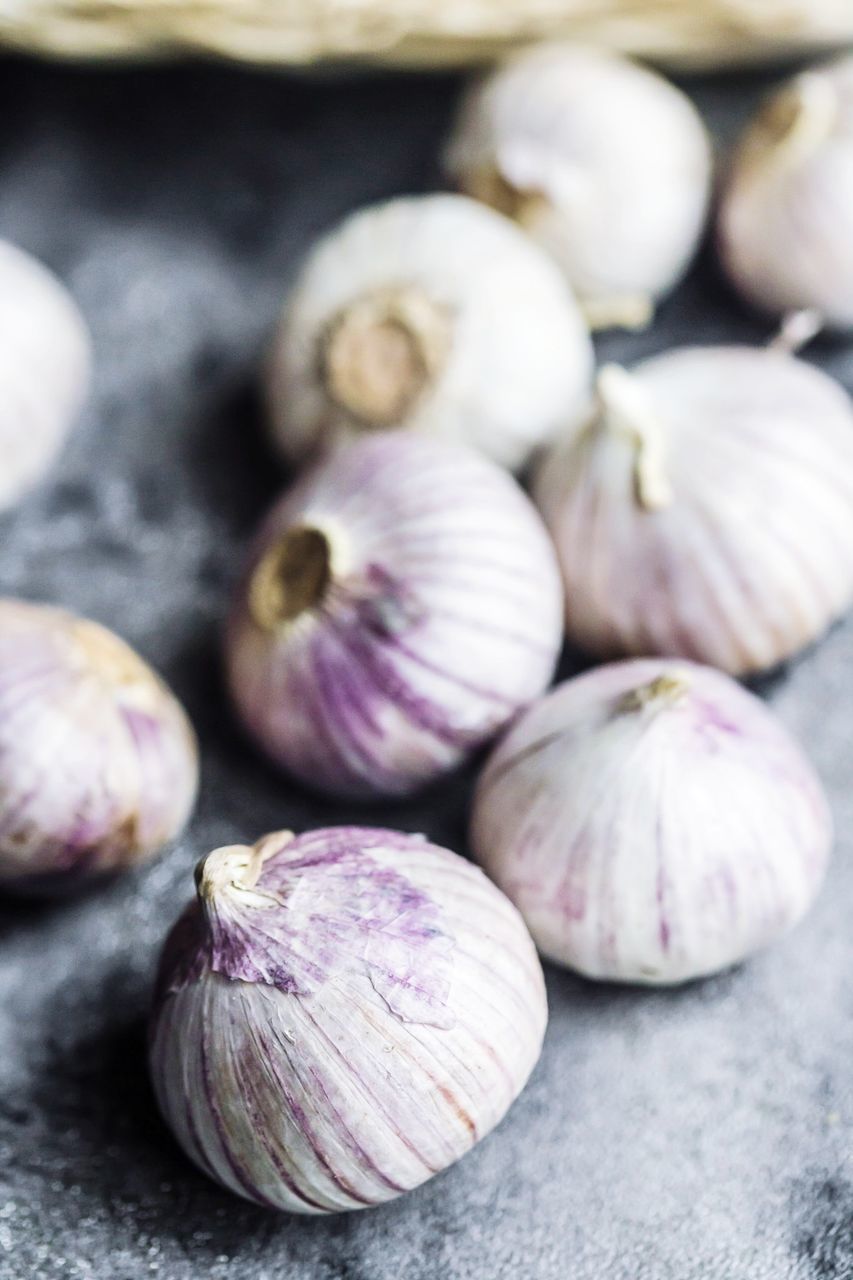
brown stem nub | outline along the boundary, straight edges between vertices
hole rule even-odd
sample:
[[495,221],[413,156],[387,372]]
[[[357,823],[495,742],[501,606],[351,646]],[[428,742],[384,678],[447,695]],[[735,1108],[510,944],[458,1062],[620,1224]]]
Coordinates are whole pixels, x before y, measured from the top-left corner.
[[817,72],[803,72],[770,100],[761,113],[754,139],[758,148],[772,148],[770,154],[774,163],[796,164],[816,150],[830,135],[838,119],[839,104],[836,90],[829,78]]
[[336,405],[364,427],[381,429],[400,425],[441,372],[450,344],[450,318],[446,310],[413,285],[369,294],[349,304],[330,322],[321,346],[321,376],[327,392]]
[[257,625],[268,631],[292,622],[305,611],[318,607],[322,602],[332,581],[332,550],[328,535],[318,528],[305,525],[287,529],[263,554],[251,577],[248,593],[249,610]]
[[152,679],[152,672],[130,646],[106,628],[87,619],[77,619],[72,623],[72,632],[75,643],[89,665],[100,677],[116,687],[149,684]]
[[466,192],[479,201],[488,205],[511,219],[524,228],[529,229],[549,202],[542,192],[520,188],[511,183],[496,167],[484,166],[469,174],[464,185]]
[[619,710],[625,712],[637,711],[655,707],[662,709],[680,702],[688,691],[690,684],[689,677],[683,673],[674,671],[667,674],[663,674],[646,684],[624,695],[619,704]]

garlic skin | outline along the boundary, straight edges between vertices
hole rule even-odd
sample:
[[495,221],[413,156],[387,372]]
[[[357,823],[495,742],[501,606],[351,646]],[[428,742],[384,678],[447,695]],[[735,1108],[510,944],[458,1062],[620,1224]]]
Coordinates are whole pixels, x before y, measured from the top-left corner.
[[802,917],[819,891],[832,845],[832,823],[821,784],[798,746],[767,706],[724,674],[695,664],[655,659],[613,663],[555,687],[520,718],[490,757],[477,786],[470,837],[479,863],[520,909],[542,954],[593,978],[634,983],[671,984],[707,975],[735,964],[783,934]]
[[150,1027],[150,1066],[161,1111],[186,1153],[200,1168],[234,1193],[265,1206],[308,1215],[376,1206],[410,1190],[459,1159],[497,1124],[522,1089],[539,1056],[547,1017],[543,977],[535,950],[518,912],[475,866],[416,835],[344,826],[299,835],[278,831],[251,847],[233,846],[214,851],[197,868],[198,898],[180,918],[164,947]]
[[738,291],[757,308],[775,314],[806,307],[818,311],[827,327],[843,330],[853,328],[853,55],[796,75],[770,98],[745,132],[737,148],[721,198],[718,219],[718,245],[724,267]]
[[558,445],[544,461],[535,482],[535,498],[556,543],[566,591],[568,637],[595,656],[680,655],[739,674],[769,669],[796,653],[822,633],[853,601],[853,414],[848,396],[832,378],[781,350],[734,347],[678,349],[639,363],[629,371],[608,365],[599,373],[596,404],[586,428]]
[[649,322],[657,300],[670,291],[684,273],[698,245],[707,215],[712,170],[710,141],[700,117],[687,97],[660,76],[613,54],[580,46],[556,44],[526,50],[476,84],[464,99],[446,151],[445,170],[460,189],[509,215],[557,260],[576,292],[592,327],[640,327]]
[[586,400],[593,363],[590,338],[572,294],[547,256],[506,219],[461,196],[442,194],[398,199],[355,213],[322,239],[308,259],[287,302],[268,366],[267,397],[274,442],[288,461],[297,465],[332,445],[380,429],[401,428],[472,446],[509,469],[518,469],[576,413]]
[[264,523],[235,599],[227,639],[228,676],[233,700],[248,730],[273,760],[314,788],[346,796],[405,795],[460,763],[548,685],[561,643],[561,588],[554,552],[531,502],[507,473],[475,452],[408,433],[379,433],[338,449],[283,498]]
[[0,468],[0,513],[14,506],[40,479],[56,457],[82,405],[88,389],[90,366],[90,343],[86,324],[67,290],[40,262],[11,244],[0,239]]
[[195,736],[180,703],[141,658],[113,633],[95,623],[56,608],[4,598],[0,602],[0,888],[43,895],[72,889],[98,875],[115,872],[148,859],[182,830],[194,802],[199,777]]

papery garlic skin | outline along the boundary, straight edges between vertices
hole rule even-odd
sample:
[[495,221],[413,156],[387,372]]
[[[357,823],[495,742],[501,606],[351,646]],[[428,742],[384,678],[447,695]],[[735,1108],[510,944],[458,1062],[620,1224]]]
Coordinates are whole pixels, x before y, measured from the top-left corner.
[[521,717],[491,755],[479,780],[472,816],[471,839],[476,858],[521,911],[542,953],[592,978],[650,984],[677,983],[725,969],[782,935],[805,914],[822,882],[832,843],[832,823],[822,786],[797,744],[765,705],[724,674],[695,664],[652,659],[614,663],[557,686]]
[[679,281],[697,248],[707,214],[711,175],[711,146],[700,117],[686,96],[658,75],[613,54],[580,46],[555,44],[525,51],[475,85],[465,98],[445,155],[445,169],[461,189],[510,215],[556,259],[571,282],[593,327],[640,326],[650,319],[655,303]]
[[72,889],[98,875],[117,871],[152,857],[184,827],[196,796],[198,773],[196,739],[183,709],[170,691],[133,650],[106,628],[57,608],[10,599],[0,600],[0,888],[46,894]]
[[797,74],[770,98],[743,136],[736,151],[721,198],[718,220],[718,241],[723,264],[740,293],[757,308],[776,314],[803,308],[816,309],[828,327],[845,330],[853,327],[853,56]]
[[233,607],[226,645],[231,694],[247,728],[272,758],[302,780],[324,791],[358,797],[406,794],[457,765],[545,688],[553,672],[561,641],[561,591],[554,551],[533,505],[508,474],[475,452],[408,433],[379,433],[337,450],[284,497],[264,523]]
[[197,871],[199,900],[180,918],[164,948],[150,1030],[150,1068],[161,1111],[184,1149],[200,1168],[235,1193],[268,1207],[309,1215],[364,1208],[390,1200],[455,1162],[496,1125],[520,1092],[538,1058],[547,1017],[543,978],[532,942],[517,912],[476,867],[417,836],[345,826],[294,836],[286,832],[272,834],[251,849],[235,845],[210,854]]
[[535,482],[535,498],[554,539],[565,580],[568,637],[592,654],[609,657],[650,654],[681,655],[740,674],[768,669],[796,653],[822,633],[853,601],[853,412],[846,392],[823,372],[779,350],[721,347],[680,349],[646,360],[629,371],[607,365],[599,375],[597,403],[586,430],[565,439],[544,461]]
[[274,442],[288,461],[298,464],[338,442],[381,428],[399,427],[475,447],[500,464],[516,470],[578,412],[587,397],[593,356],[588,333],[572,294],[547,256],[504,218],[460,196],[442,194],[398,199],[358,212],[321,240],[307,261],[288,300],[268,364],[267,395]]
[[40,262],[6,241],[0,240],[0,469],[0,512],[14,506],[40,479],[56,457],[82,405],[89,385],[90,343],[85,322],[64,286]]

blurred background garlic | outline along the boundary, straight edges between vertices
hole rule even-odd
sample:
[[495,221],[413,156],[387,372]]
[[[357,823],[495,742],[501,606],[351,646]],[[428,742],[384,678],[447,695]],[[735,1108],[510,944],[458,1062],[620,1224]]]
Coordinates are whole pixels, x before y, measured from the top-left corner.
[[699,115],[685,95],[655,73],[604,51],[557,43],[525,51],[475,85],[464,100],[444,158],[446,171],[462,190],[509,215],[554,256],[570,280],[593,327],[641,326],[650,320],[656,301],[673,287],[685,271],[702,235],[709,197],[711,173],[711,145]]
[[0,512],[12,506],[40,479],[58,453],[86,395],[89,380],[90,344],[86,324],[65,287],[37,260],[6,241],[0,240]]
[[231,695],[249,732],[274,760],[311,786],[340,795],[406,795],[461,762],[545,688],[553,672],[562,639],[562,599],[558,567],[546,531],[528,498],[508,474],[475,452],[410,433],[386,431],[335,450],[276,505],[262,527],[233,607],[226,644]]
[[593,978],[664,985],[706,975],[736,963],[775,939],[801,918],[815,897],[823,878],[832,842],[831,818],[821,784],[796,743],[764,704],[719,671],[671,660],[638,660],[601,667],[551,690],[519,719],[488,760],[475,793],[471,835],[475,856],[521,911],[542,953]]
[[804,307],[816,310],[829,328],[853,328],[853,55],[796,75],[770,98],[746,131],[736,151],[721,198],[718,222],[718,239],[723,263],[736,288],[754,305],[773,314]]
[[267,395],[275,443],[288,460],[298,464],[330,444],[380,428],[404,427],[475,447],[503,465],[517,469],[586,402],[593,358],[587,330],[570,290],[546,255],[506,219],[459,195],[432,195],[396,200],[355,213],[322,240],[309,257],[288,300],[268,367]]
[[102,626],[53,607],[6,599],[0,601],[0,887],[40,893],[66,890],[98,874],[113,872],[148,859],[180,832],[191,811],[197,789],[198,771],[196,739],[184,711],[169,689],[128,645]]
[[364,1208],[393,1199],[455,1162],[496,1125],[523,1087],[539,1056],[547,1015],[542,973],[532,942],[516,910],[475,866],[417,835],[343,826],[295,836],[280,831],[249,847],[233,846],[213,851],[197,869],[198,900],[181,917],[164,946],[150,1032],[151,1072],[161,1111],[184,1149],[200,1168],[238,1195],[275,1209],[315,1214]]
[[595,407],[584,430],[566,437],[544,461],[535,481],[535,497],[553,536],[563,572],[569,639],[598,656],[657,654],[682,655],[740,674],[773,667],[815,639],[853,601],[853,413],[847,393],[829,376],[784,351],[741,347],[676,349],[627,369],[608,364],[599,372]]

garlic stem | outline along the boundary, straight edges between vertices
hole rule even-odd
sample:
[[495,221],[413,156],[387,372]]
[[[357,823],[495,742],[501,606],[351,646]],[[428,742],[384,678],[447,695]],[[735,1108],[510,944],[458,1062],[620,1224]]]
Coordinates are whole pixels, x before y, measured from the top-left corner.
[[331,321],[322,344],[321,361],[322,377],[330,399],[366,429],[398,426],[440,374],[450,346],[450,325],[448,313],[417,287],[409,286],[375,292],[352,302]]
[[670,505],[673,500],[673,492],[666,470],[666,449],[663,429],[639,383],[628,371],[616,364],[607,364],[601,368],[597,378],[596,390],[607,427],[629,434],[635,444],[634,478],[638,502],[645,510],[654,511]]
[[779,330],[768,344],[768,349],[794,355],[799,351],[824,329],[824,317],[817,308],[803,308],[789,312],[783,316]]
[[653,299],[647,294],[626,295],[580,298],[580,305],[590,330],[600,330],[610,328],[620,328],[630,330],[643,330],[651,323],[654,313]]
[[197,864],[195,871],[195,880],[198,896],[203,904],[209,904],[224,893],[235,892],[255,905],[272,901],[279,903],[279,896],[262,893],[255,889],[264,863],[273,853],[277,852],[295,837],[288,830],[269,834],[253,846],[240,845],[224,846],[213,851]]
[[825,75],[804,72],[791,84],[790,89],[773,100],[765,117],[765,123],[773,141],[772,156],[774,163],[790,166],[798,164],[814,152],[829,137],[838,115],[838,99],[834,86]]
[[664,674],[625,695],[620,701],[618,709],[622,712],[642,711],[648,708],[660,709],[677,704],[683,699],[690,687],[690,676],[685,672],[677,671],[668,674]]
[[302,614],[321,605],[332,582],[333,549],[328,533],[320,528],[306,525],[290,528],[272,544],[259,561],[252,575],[248,592],[249,611],[260,628],[273,631],[296,620]]

